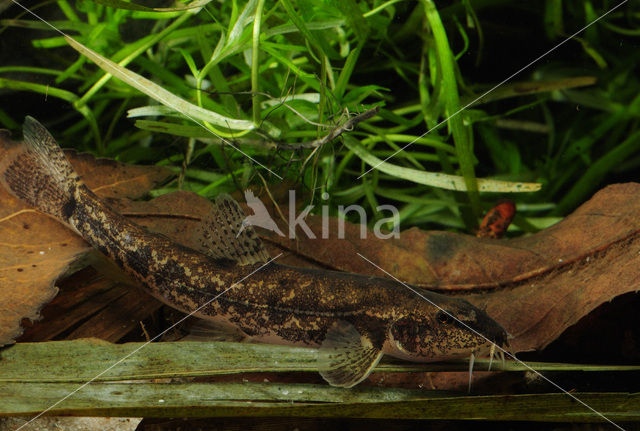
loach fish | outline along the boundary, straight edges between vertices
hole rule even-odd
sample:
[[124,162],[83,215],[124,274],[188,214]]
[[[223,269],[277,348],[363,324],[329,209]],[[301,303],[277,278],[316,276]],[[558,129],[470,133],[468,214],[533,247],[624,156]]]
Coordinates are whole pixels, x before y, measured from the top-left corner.
[[10,150],[0,163],[0,183],[12,194],[34,207],[66,224],[118,266],[149,293],[171,307],[189,313],[208,303],[194,315],[239,329],[254,340],[269,343],[319,347],[318,368],[324,379],[333,386],[352,387],[365,379],[384,354],[410,361],[427,362],[474,355],[507,343],[506,331],[485,313],[464,300],[434,293],[417,287],[405,288],[389,279],[332,271],[292,267],[270,262],[268,254],[252,228],[243,226],[244,215],[238,204],[228,195],[219,195],[200,235],[209,252],[205,254],[176,243],[161,235],[152,233],[117,213],[95,195],[75,172],[55,140],[41,124],[28,116],[24,124],[24,141]]

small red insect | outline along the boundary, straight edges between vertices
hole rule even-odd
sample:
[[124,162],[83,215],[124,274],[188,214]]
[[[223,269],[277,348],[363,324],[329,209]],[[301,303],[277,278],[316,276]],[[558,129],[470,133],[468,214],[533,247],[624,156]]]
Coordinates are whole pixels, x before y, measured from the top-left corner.
[[515,203],[509,200],[505,200],[500,202],[490,210],[486,214],[477,232],[476,236],[482,238],[493,238],[498,239],[503,237],[515,215],[516,209]]

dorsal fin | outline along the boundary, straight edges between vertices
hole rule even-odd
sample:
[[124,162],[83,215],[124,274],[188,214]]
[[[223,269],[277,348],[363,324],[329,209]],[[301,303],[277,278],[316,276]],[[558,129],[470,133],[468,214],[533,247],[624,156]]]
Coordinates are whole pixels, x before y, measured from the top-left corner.
[[243,222],[246,217],[237,202],[227,194],[219,194],[216,199],[210,213],[202,222],[198,233],[202,248],[210,256],[215,259],[229,259],[240,265],[247,265],[268,262],[269,255],[252,227]]

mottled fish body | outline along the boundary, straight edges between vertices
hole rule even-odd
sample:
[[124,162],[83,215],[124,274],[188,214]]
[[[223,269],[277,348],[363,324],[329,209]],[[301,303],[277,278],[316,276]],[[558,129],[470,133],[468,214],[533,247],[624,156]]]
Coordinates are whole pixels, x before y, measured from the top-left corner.
[[227,195],[219,196],[200,234],[209,251],[205,254],[183,246],[133,223],[113,210],[88,189],[75,172],[54,139],[43,126],[28,116],[24,126],[24,142],[0,162],[0,183],[18,198],[65,223],[116,264],[151,294],[170,306],[189,313],[211,300],[195,314],[200,317],[233,326],[258,341],[273,343],[320,347],[319,368],[323,377],[332,385],[350,387],[365,379],[384,353],[412,361],[432,361],[464,356],[487,350],[492,344],[505,345],[507,336],[502,327],[483,312],[465,301],[413,287],[419,295],[390,280],[347,273],[291,267],[268,262],[269,256],[252,228],[241,226],[244,215],[236,202]]

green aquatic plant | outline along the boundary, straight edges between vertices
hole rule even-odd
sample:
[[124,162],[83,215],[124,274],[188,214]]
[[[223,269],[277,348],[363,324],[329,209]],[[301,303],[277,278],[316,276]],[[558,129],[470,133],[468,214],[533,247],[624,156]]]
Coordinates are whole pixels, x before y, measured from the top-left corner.
[[[12,3],[0,22],[2,39],[25,38],[29,50],[0,67],[0,87],[8,97],[35,92],[45,98],[45,120],[56,124],[65,144],[131,163],[155,163],[172,167],[180,178],[157,193],[183,188],[205,195],[265,184],[274,189],[284,178],[297,184],[314,203],[327,191],[331,204],[358,203],[372,212],[382,202],[398,206],[402,225],[473,230],[483,212],[505,195],[519,204],[514,228],[530,232],[556,222],[603,184],[630,172],[639,164],[637,125],[640,83],[633,71],[639,54],[630,47],[637,36],[638,14],[622,7],[597,20],[616,4],[599,8],[591,2],[548,3],[524,6],[506,1],[461,2],[443,8],[432,2],[306,0],[154,3],[158,8],[122,0],[60,1],[30,6],[44,22]],[[335,140],[312,146],[349,118],[378,106],[380,114]],[[17,129],[27,109],[1,105],[0,120],[6,128]],[[524,69],[530,62],[573,35],[562,47]],[[519,22],[538,23],[523,29]]]

